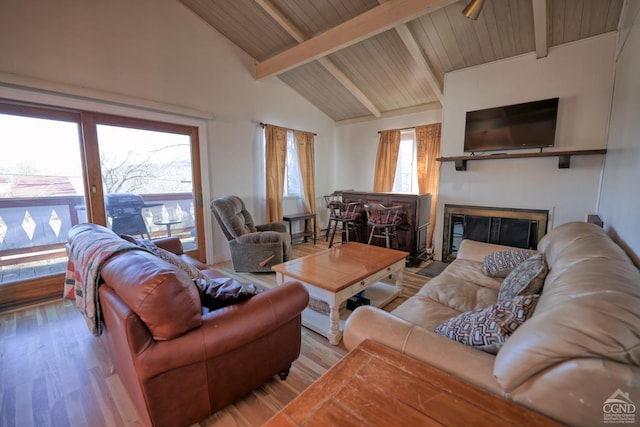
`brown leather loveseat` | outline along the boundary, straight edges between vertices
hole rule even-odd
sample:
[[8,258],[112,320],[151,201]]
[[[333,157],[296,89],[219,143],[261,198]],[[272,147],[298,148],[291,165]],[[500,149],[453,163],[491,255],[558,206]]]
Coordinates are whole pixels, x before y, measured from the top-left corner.
[[[104,325],[100,338],[111,359],[141,418],[147,425],[176,427],[190,425],[201,420],[254,389],[277,374],[285,378],[293,361],[299,357],[301,341],[301,312],[308,304],[308,294],[300,283],[293,282],[262,292],[243,302],[203,314],[198,292],[187,272],[144,250],[126,250],[107,259],[101,269],[102,284],[97,288]],[[184,261],[195,266],[208,277],[218,277],[222,275],[183,253],[180,239],[168,238],[154,242],[159,246],[176,254]]]

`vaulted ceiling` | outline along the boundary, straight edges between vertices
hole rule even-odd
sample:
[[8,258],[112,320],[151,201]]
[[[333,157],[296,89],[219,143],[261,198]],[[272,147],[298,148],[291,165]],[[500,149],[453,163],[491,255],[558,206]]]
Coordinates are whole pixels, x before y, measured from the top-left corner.
[[544,58],[551,47],[616,30],[624,0],[486,0],[477,21],[467,18],[461,13],[470,0],[179,0],[187,7],[256,60],[255,75],[257,80],[274,74],[337,122],[367,117],[377,117],[441,106],[444,73],[535,51],[537,58]]

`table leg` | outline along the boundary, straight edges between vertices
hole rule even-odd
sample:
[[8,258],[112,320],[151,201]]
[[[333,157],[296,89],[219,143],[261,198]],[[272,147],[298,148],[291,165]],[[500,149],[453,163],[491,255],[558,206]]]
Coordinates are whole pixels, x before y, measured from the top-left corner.
[[[339,309],[339,304],[335,303],[331,303],[330,304],[329,318],[330,326],[330,330],[327,338],[332,345],[338,345],[340,341],[341,335],[339,328],[339,320],[340,316]],[[336,304],[332,306],[331,304]]]
[[401,269],[396,272],[396,277],[395,286],[399,292],[398,296],[401,297],[403,296],[403,289],[402,285],[403,281],[403,270],[405,269]]

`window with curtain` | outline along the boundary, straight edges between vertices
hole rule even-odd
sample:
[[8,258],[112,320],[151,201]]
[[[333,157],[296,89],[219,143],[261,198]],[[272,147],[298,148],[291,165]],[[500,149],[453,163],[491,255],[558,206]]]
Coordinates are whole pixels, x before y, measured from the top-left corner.
[[419,194],[429,193],[432,197],[431,217],[427,235],[427,243],[432,241],[435,219],[438,194],[439,176],[439,163],[436,159],[440,156],[441,123],[437,123],[429,125],[417,126],[416,128],[403,130],[398,129],[381,131],[380,133],[374,178],[374,192],[405,192]]
[[419,193],[418,184],[417,161],[415,131],[414,129],[401,131],[401,136],[396,171],[392,191],[394,192]]
[[267,218],[269,222],[282,220],[283,198],[287,196],[293,196],[300,197],[301,205],[305,212],[316,212],[315,200],[314,133],[287,129],[282,127],[266,124],[260,124],[264,127],[266,199]]
[[289,130],[287,132],[287,148],[285,168],[285,176],[283,192],[283,197],[301,197],[301,182],[300,167],[298,159],[293,131]]

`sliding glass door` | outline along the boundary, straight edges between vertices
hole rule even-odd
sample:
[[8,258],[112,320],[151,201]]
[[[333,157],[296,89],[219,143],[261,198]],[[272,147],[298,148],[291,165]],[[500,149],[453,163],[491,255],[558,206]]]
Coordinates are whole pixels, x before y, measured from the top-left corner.
[[2,152],[0,159],[0,283],[5,284],[31,280],[64,271],[66,256],[64,244],[70,227],[79,221],[79,208],[84,202],[84,196],[80,142],[79,114],[66,111],[55,111],[17,106],[5,106],[0,112],[0,137]]
[[97,153],[87,153],[97,159],[100,175],[88,173],[90,196],[95,207],[104,200],[103,209],[98,212],[94,208],[94,222],[106,224],[118,234],[128,234],[144,238],[180,237],[185,250],[204,261],[204,248],[197,237],[203,233],[201,185],[200,177],[197,128],[186,126],[129,119],[113,116],[92,114],[83,116],[83,122],[96,133],[85,136],[89,140],[95,138]]
[[90,222],[107,226],[118,234],[128,234],[151,239],[177,237],[182,241],[185,251],[204,262],[203,217],[197,128],[193,127],[117,116],[6,103],[0,102],[0,145],[3,154],[0,158],[0,308],[62,294],[63,276],[66,266],[65,242],[68,231],[74,224]]

